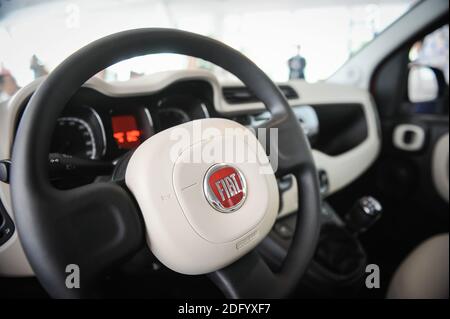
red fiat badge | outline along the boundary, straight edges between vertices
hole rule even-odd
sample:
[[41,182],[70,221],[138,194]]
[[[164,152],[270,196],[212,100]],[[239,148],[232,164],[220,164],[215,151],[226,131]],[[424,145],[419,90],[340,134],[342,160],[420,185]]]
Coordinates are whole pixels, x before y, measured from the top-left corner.
[[247,188],[245,179],[242,173],[236,168],[227,164],[214,164],[207,172],[204,181],[204,190],[205,196],[212,207],[221,212],[225,213],[234,212],[242,206],[246,198],[247,192]]

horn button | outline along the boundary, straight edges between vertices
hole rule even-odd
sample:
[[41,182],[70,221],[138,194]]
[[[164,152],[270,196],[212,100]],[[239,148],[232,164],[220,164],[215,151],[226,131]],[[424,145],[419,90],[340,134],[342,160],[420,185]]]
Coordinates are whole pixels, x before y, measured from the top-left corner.
[[263,219],[268,207],[269,192],[264,175],[260,173],[258,163],[222,163],[218,164],[204,163],[195,164],[189,163],[188,157],[193,153],[200,151],[199,148],[210,147],[215,147],[215,145],[204,145],[213,143],[219,145],[227,142],[225,138],[220,138],[195,145],[188,151],[183,152],[176,163],[174,168],[173,179],[175,192],[185,215],[193,229],[202,237],[210,242],[221,243],[232,241],[237,239],[253,229]]

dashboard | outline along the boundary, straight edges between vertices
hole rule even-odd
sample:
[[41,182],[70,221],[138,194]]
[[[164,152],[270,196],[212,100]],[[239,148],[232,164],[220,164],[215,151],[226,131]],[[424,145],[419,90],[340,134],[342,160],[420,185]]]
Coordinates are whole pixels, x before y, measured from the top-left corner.
[[[219,117],[231,119],[251,128],[271,118],[263,104],[256,99],[243,85],[222,83],[210,72],[198,70],[185,70],[160,73],[124,82],[108,83],[96,78],[90,79],[75,93],[55,123],[54,132],[50,145],[49,163],[50,181],[58,188],[64,189],[110,178],[117,163],[153,135],[175,125],[198,119]],[[315,163],[320,174],[319,179],[325,181],[327,185],[323,190],[323,197],[331,195],[357,179],[375,160],[379,152],[381,142],[377,115],[370,94],[366,91],[352,87],[323,83],[310,84],[303,81],[290,81],[280,84],[280,90],[285,94],[310,142]],[[38,79],[22,89],[6,104],[0,104],[0,160],[10,159],[16,130],[30,97],[44,79]],[[0,246],[0,276],[20,276],[33,274],[23,253],[16,231],[12,231]],[[280,217],[295,212],[298,206],[298,192],[295,181],[280,187]],[[0,182],[0,198],[7,221],[13,224],[14,220],[8,184]]]
[[[233,112],[226,114],[219,114],[214,107],[214,89],[207,81],[197,80],[190,81],[179,81],[168,86],[157,92],[140,96],[112,97],[91,88],[81,88],[71,99],[56,123],[50,149],[50,178],[55,187],[63,189],[71,188],[92,182],[100,176],[110,176],[114,169],[114,162],[134,150],[144,141],[153,135],[170,127],[194,120],[215,116],[226,117],[250,128],[255,128],[271,118],[269,111]],[[292,105],[295,114],[313,148],[328,156],[337,156],[356,147],[367,138],[368,130],[364,115],[364,109],[360,103],[326,104],[306,104]],[[230,106],[240,106],[252,103],[258,100],[244,87],[223,87],[223,93]],[[298,93],[290,85],[279,85],[288,100],[298,99]],[[325,175],[324,179],[328,184],[328,172],[321,172]],[[323,185],[324,192],[329,190],[329,185]]]

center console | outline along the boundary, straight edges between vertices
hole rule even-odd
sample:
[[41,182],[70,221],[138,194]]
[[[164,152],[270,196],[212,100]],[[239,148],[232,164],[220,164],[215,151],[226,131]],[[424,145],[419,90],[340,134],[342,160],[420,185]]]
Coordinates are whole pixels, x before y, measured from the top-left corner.
[[[367,257],[366,253],[358,238],[359,234],[367,230],[381,215],[381,205],[373,197],[363,197],[357,201],[350,211],[342,215],[338,214],[329,203],[324,200],[322,204],[321,215],[321,229],[317,247],[315,254],[295,293],[295,297],[318,297],[322,298],[341,297],[356,297],[359,289],[363,287],[366,273]],[[290,245],[294,233],[296,222],[296,214],[291,214],[279,219],[270,234],[260,245],[258,250],[274,271],[281,267]]]

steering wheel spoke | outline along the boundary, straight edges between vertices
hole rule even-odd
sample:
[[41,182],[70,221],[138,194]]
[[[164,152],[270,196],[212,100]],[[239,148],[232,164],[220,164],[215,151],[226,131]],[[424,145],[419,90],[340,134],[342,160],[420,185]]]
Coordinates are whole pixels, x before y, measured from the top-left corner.
[[308,265],[307,263],[302,263],[303,260],[311,260],[315,251],[311,249],[305,249],[305,245],[309,245],[313,243],[315,247],[319,234],[319,214],[304,214],[301,212],[310,211],[321,205],[320,204],[314,192],[306,191],[318,187],[318,183],[314,168],[305,163],[289,171],[295,175],[299,191],[299,210],[296,221],[296,229],[302,229],[302,232],[296,231],[288,253],[279,272],[275,273],[272,271],[257,251],[252,251],[234,263],[223,269],[217,271],[209,275],[212,280],[227,298],[274,298],[282,296],[288,296],[295,289],[297,284]]
[[[65,251],[58,261],[55,271],[61,274],[58,296],[74,297],[83,296],[91,296],[96,290],[94,286],[98,281],[98,277],[106,270],[119,263],[138,250],[144,243],[143,227],[140,216],[131,198],[123,188],[112,182],[110,183],[95,183],[71,190],[62,192],[58,197],[56,207],[53,211],[48,213],[46,228],[47,238],[58,253]],[[66,268],[70,265],[78,267],[80,274],[80,289],[69,289],[65,286]]]
[[222,269],[209,274],[209,277],[224,294],[228,298],[234,299],[247,298],[269,298],[277,296],[277,281],[276,274],[274,274],[267,264],[257,252],[253,250],[234,263]]

